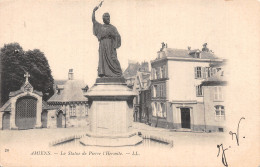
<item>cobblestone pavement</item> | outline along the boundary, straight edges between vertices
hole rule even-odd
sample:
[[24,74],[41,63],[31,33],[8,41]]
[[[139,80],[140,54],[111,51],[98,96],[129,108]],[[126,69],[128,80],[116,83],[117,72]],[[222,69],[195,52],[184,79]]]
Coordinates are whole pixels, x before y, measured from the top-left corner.
[[225,132],[223,133],[216,132],[216,133],[193,132],[178,132],[171,129],[158,128],[152,127],[142,123],[137,123],[135,122],[133,126],[136,130],[141,132],[142,133],[148,133],[148,134],[166,138],[171,139],[174,141],[174,146],[193,145],[199,145],[203,143],[211,144],[220,143],[225,139]]
[[[72,136],[77,135],[83,135],[86,131],[87,127],[81,127],[79,128],[67,128],[45,129],[41,129],[19,130],[14,130],[0,131],[0,142],[5,144],[3,145],[17,146],[21,144],[31,146],[35,146],[40,147],[38,146],[46,147],[53,141]],[[134,130],[143,134],[156,136],[162,138],[170,139],[174,141],[174,147],[185,145],[194,145],[204,143],[217,143],[222,142],[225,134],[223,133],[206,133],[184,132],[177,132],[170,129],[158,128],[152,127],[148,125],[141,123],[133,122],[133,128]]]

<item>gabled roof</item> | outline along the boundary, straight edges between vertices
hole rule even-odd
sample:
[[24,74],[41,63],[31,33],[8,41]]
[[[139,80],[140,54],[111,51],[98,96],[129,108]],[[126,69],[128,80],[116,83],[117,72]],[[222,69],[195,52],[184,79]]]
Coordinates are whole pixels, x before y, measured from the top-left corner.
[[[9,93],[9,97],[13,97],[22,93],[24,93],[24,91],[20,89],[21,90],[14,91]],[[34,90],[33,89],[33,93],[34,93],[40,96],[43,96],[42,92],[41,92]]]
[[56,92],[48,101],[48,103],[61,102],[86,102],[88,99],[83,95],[83,91],[82,88],[84,88],[86,86],[83,81],[79,80],[67,80],[64,86],[64,89],[59,91],[61,92]]
[[[150,85],[150,72],[141,72],[139,71],[136,76],[137,80],[136,79],[135,85],[136,89],[138,86],[138,89],[143,90],[148,89]],[[139,83],[137,86],[137,82]]]
[[123,73],[123,75],[126,79],[132,77],[134,77],[137,73],[137,72],[141,66],[139,63],[130,63],[127,68]]

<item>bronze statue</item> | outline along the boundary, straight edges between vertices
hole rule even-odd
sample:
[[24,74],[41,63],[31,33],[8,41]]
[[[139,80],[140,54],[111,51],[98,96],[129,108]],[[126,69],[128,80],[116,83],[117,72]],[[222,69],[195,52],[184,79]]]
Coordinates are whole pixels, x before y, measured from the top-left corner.
[[117,30],[114,26],[110,24],[110,17],[109,13],[104,13],[103,16],[103,20],[104,24],[101,24],[95,20],[95,11],[97,11],[99,7],[101,7],[103,0],[98,6],[94,8],[92,16],[93,27],[93,31],[94,35],[98,38],[99,44],[99,55],[98,72],[98,76],[101,77],[120,77],[122,76],[122,72],[120,64],[117,58],[117,54],[116,49],[120,47],[121,45],[121,39],[120,35]]

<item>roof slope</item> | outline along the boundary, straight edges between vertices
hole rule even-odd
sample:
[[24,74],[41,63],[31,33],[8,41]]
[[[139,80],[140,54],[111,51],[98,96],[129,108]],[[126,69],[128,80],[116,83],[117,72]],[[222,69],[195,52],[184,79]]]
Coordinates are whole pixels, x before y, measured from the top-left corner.
[[129,63],[128,67],[127,68],[123,73],[123,75],[125,78],[134,77],[137,73],[137,72],[141,66],[139,63]]
[[83,90],[81,89],[85,87],[85,86],[84,82],[80,80],[67,80],[64,86],[64,90],[61,90],[60,93],[56,92],[48,101],[48,103],[55,102],[76,102],[87,101],[87,99],[83,94]]
[[201,56],[200,59],[218,59],[218,58],[214,53],[210,52],[195,50],[190,50],[180,49],[167,48],[161,52],[165,52],[165,56],[168,57],[185,58],[194,58],[192,54],[190,53],[194,52],[194,53],[198,51],[198,52],[202,53],[199,55]]

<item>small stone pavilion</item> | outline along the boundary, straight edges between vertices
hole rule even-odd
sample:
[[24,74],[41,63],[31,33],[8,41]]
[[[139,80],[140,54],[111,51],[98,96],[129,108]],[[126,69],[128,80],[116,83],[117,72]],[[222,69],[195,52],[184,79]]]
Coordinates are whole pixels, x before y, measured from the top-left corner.
[[23,76],[25,76],[26,80],[25,82],[19,90],[12,92],[11,91],[9,95],[9,99],[0,109],[0,129],[6,130],[13,129],[26,129],[41,128],[42,126],[42,115],[41,117],[42,109],[42,92],[39,92],[33,89],[32,85],[30,84],[28,78],[31,76],[27,73]]
[[75,80],[74,78],[73,69],[70,69],[68,75],[68,79],[65,83],[64,85],[56,85],[56,91],[54,95],[47,101],[48,106],[53,107],[53,109],[52,110],[48,110],[48,123],[47,128],[54,128],[56,127],[61,128],[74,127],[87,126],[88,110],[88,99],[82,94],[87,91],[87,90],[86,86],[82,80]]

